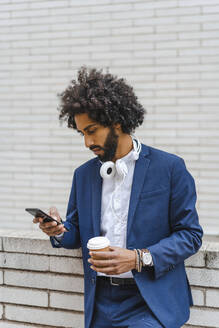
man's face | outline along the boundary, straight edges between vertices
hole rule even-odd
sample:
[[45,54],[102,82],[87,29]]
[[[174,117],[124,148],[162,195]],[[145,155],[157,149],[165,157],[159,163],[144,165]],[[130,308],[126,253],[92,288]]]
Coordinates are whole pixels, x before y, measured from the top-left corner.
[[105,127],[96,122],[91,120],[86,113],[82,114],[75,115],[75,122],[77,127],[77,131],[81,133],[84,137],[85,145],[87,147],[95,153],[99,158],[102,162],[108,161],[112,161],[115,156],[118,144],[118,136],[115,131],[115,127]]

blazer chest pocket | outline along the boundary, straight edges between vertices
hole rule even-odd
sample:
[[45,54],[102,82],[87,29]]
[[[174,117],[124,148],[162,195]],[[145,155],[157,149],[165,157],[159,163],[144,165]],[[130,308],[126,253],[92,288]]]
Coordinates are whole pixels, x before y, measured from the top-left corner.
[[167,187],[165,188],[161,188],[159,189],[146,192],[144,192],[140,193],[140,200],[149,198],[150,197],[160,196],[160,195],[164,194],[168,194],[169,192],[169,188]]

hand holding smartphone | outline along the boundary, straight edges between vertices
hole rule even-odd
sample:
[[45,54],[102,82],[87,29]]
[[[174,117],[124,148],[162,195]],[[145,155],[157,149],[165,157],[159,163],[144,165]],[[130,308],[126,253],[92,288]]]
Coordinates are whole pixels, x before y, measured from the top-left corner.
[[[43,223],[55,221],[57,224],[58,225],[62,224],[63,223],[55,219],[46,213],[41,210],[37,208],[26,208],[25,210],[29,213],[33,215],[36,219],[38,217],[43,218]],[[69,231],[66,227],[64,228],[68,231]]]

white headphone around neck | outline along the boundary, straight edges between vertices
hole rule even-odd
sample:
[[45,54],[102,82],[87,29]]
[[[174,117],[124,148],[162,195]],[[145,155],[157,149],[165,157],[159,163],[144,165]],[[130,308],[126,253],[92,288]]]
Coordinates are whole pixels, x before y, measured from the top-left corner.
[[[121,176],[124,177],[127,175],[128,171],[127,164],[126,166],[125,162],[119,159],[115,163],[111,161],[106,161],[108,162],[103,163],[100,169],[100,174],[103,179],[110,179],[114,176],[116,172]],[[136,138],[132,137],[133,147],[134,148],[133,155],[134,160],[136,160],[139,158],[139,154],[141,151],[141,145],[140,141]]]

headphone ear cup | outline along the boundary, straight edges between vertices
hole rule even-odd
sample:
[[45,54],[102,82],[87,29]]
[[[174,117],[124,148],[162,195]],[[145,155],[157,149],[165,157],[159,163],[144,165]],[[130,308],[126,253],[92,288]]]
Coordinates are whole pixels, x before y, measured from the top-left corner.
[[103,179],[110,179],[114,176],[116,171],[115,164],[111,161],[106,161],[108,162],[103,163],[100,169],[100,174]]

